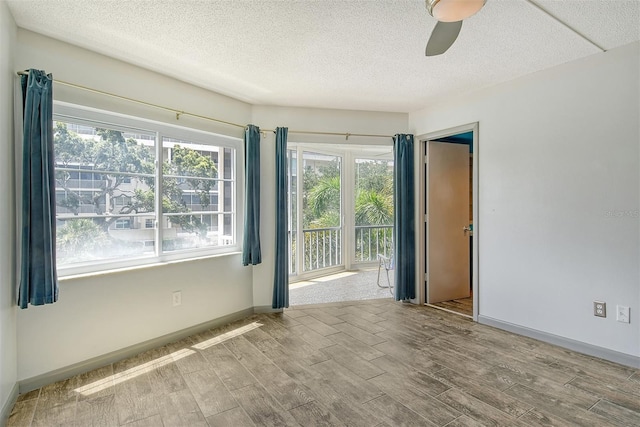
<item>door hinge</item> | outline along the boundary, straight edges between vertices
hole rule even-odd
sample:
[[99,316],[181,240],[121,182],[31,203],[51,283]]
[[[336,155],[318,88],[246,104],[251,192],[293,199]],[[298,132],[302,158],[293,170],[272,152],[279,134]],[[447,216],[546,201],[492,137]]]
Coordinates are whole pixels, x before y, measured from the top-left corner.
[[428,275],[426,272],[424,275],[424,280],[426,284],[428,280]]
[[428,222],[428,214],[425,214],[424,217],[424,221],[425,223]]
[[427,164],[428,164],[428,159],[426,154],[424,157],[424,163]]

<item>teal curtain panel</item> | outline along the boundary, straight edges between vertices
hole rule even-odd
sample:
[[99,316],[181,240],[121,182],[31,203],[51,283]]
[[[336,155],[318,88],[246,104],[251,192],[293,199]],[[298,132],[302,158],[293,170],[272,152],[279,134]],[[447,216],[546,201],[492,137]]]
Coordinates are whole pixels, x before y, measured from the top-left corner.
[[415,280],[416,256],[415,237],[414,155],[414,135],[398,134],[394,138],[394,206],[395,210],[394,227],[395,289],[395,299],[399,301],[412,299],[416,297]]
[[288,204],[287,161],[287,140],[288,128],[278,127],[276,131],[275,151],[276,157],[275,161],[276,173],[276,224],[275,247],[275,266],[272,308],[277,309],[287,308],[289,304],[288,258],[289,260],[288,243]]
[[245,167],[245,199],[244,222],[243,245],[243,255],[242,260],[244,266],[251,265],[261,264],[260,230],[260,129],[254,125],[248,125],[245,131],[244,141]]
[[24,310],[30,305],[41,305],[53,303],[58,300],[59,287],[56,268],[56,253],[55,238],[56,234],[55,211],[54,143],[53,134],[52,101],[53,80],[51,75],[42,71],[31,69],[27,76],[21,76],[21,83],[23,99],[22,185],[21,228],[21,253],[20,280],[18,288],[18,305]]

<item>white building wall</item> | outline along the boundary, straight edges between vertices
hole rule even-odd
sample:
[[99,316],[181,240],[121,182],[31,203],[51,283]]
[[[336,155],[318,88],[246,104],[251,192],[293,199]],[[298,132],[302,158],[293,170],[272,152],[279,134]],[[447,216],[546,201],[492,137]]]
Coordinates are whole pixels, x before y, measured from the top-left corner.
[[15,44],[17,28],[5,2],[0,0],[0,236],[3,242],[0,246],[0,404],[0,410],[11,409],[6,406],[11,403],[12,395],[17,378],[16,308],[15,303],[15,283],[16,283],[14,250],[15,242],[14,191],[13,106],[13,95],[14,85],[17,80],[14,63]]
[[[417,136],[473,122],[479,122],[479,145],[475,151],[479,165],[479,218],[475,224],[479,240],[479,315],[483,317],[634,356],[640,356],[640,222],[639,217],[640,201],[640,106],[639,44],[636,43],[531,75],[440,105],[410,114],[410,128]],[[616,322],[615,311],[617,303],[631,307],[631,324]],[[593,317],[593,301],[606,301],[608,318]]]

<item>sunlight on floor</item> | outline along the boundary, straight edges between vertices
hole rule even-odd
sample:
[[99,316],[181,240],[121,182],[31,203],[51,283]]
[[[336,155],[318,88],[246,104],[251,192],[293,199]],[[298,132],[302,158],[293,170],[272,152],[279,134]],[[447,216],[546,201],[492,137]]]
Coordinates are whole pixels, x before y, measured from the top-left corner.
[[348,271],[331,275],[325,276],[320,277],[305,281],[296,282],[289,285],[289,289],[296,289],[316,284],[321,283],[327,282],[351,276],[358,274],[358,272]]
[[[196,351],[188,348],[184,348],[167,355],[163,356],[116,374],[107,377],[76,389],[74,391],[83,395],[88,396],[94,394],[111,387],[169,364],[196,353]],[[203,350],[248,332],[264,325],[254,321],[253,323],[243,326],[201,342],[192,346],[194,349]]]
[[142,364],[135,367],[100,380],[74,390],[82,395],[87,396],[109,388],[126,381],[149,372],[158,368],[169,364],[195,353],[195,350],[183,349],[173,353]]
[[358,272],[348,271],[347,271],[335,274],[321,277],[314,279],[317,282],[326,282],[346,277],[352,276],[358,274]]
[[[313,279],[290,284],[289,304],[293,306],[299,305],[371,299],[388,298],[393,297],[388,288],[382,288],[378,283],[378,268],[374,267],[361,270],[345,271]],[[380,279],[382,284],[386,284],[386,277]],[[393,282],[393,277],[390,277],[390,282]]]
[[199,350],[203,350],[210,347],[221,343],[230,339],[241,335],[251,330],[257,329],[263,325],[257,322],[252,323],[244,326],[233,330],[210,339],[197,344],[193,345],[193,347]]

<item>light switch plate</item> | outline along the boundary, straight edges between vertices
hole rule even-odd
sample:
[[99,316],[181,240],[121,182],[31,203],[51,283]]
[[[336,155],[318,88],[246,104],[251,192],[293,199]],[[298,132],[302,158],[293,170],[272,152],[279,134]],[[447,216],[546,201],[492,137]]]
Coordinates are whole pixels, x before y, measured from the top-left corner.
[[616,320],[619,322],[626,323],[630,323],[630,310],[628,306],[624,306],[618,305],[616,307]]

